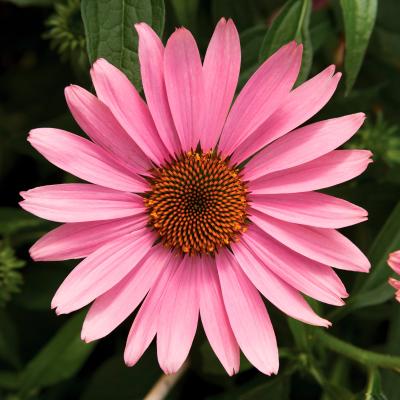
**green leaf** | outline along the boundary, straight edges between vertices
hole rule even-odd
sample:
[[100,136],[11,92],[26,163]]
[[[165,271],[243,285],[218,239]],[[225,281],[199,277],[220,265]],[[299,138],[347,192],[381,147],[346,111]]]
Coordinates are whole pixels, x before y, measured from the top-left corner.
[[7,315],[5,310],[0,309],[0,359],[8,363],[14,367],[18,367],[19,363],[18,335],[16,328],[12,319]]
[[313,53],[309,30],[311,10],[312,5],[310,0],[290,0],[285,4],[280,13],[273,22],[266,34],[262,45],[260,49],[259,57],[260,61],[264,61],[278,49],[285,44],[293,40],[303,44],[304,47],[303,52],[302,65],[297,84],[303,82],[309,74],[312,62]]
[[334,34],[334,30],[328,10],[323,10],[316,13],[312,13],[311,21],[310,26],[310,35],[313,49],[314,53],[323,46],[329,37]]
[[257,400],[261,399],[276,400],[285,400],[290,398],[290,380],[288,376],[283,375],[269,380],[265,383],[256,387],[251,389],[239,396],[239,400]]
[[372,270],[366,279],[363,284],[350,300],[348,306],[353,310],[363,307],[380,304],[386,301],[392,297],[394,292],[392,288],[386,283],[392,272],[387,263],[387,258],[389,253],[400,248],[400,202],[399,202],[374,241],[368,254],[368,257],[372,266]]
[[219,20],[222,17],[228,18],[232,18],[238,28],[239,32],[254,25],[259,13],[253,1],[233,0],[212,0],[211,7],[212,15],[215,22]]
[[347,303],[346,307],[337,310],[332,313],[332,317],[336,320],[358,309],[381,304],[394,297],[394,289],[387,283],[389,276],[394,274],[387,264],[387,260],[389,253],[400,248],[400,226],[398,221],[400,220],[400,201],[389,217],[374,241],[368,253],[368,257],[371,263],[372,267],[370,274],[366,277]]
[[149,350],[148,349],[136,366],[129,368],[125,365],[121,354],[111,357],[101,365],[93,374],[88,386],[84,391],[81,400],[106,400],[115,398],[117,389],[118,396],[118,400],[142,400],[161,375],[161,373],[156,360],[155,351]]
[[[199,371],[205,374],[210,375],[217,375],[228,376],[225,370],[222,366],[220,362],[213,351],[208,341],[204,341],[199,347],[199,361],[197,367]],[[241,353],[240,366],[240,372],[244,372],[254,367]]]
[[15,304],[28,310],[33,310],[37,311],[49,309],[52,297],[60,284],[71,269],[68,264],[64,262],[62,263],[37,263],[29,265],[25,268],[24,275],[24,289],[14,298]]
[[263,41],[264,37],[266,33],[266,27],[261,25],[262,26],[255,26],[245,30],[240,34],[240,40],[242,52],[241,57],[241,71],[239,79],[238,88],[242,88],[250,77],[255,71],[259,65],[259,50]]
[[390,31],[386,29],[376,26],[373,34],[371,38],[370,46],[371,52],[374,56],[379,58],[380,60],[392,65],[395,67],[399,64],[400,60],[400,33]]
[[70,378],[77,373],[91,353],[94,347],[94,343],[88,344],[84,343],[80,337],[80,333],[84,315],[83,313],[78,313],[70,319],[27,365],[21,374],[20,387],[19,396],[25,397],[41,388],[53,385]]
[[[399,306],[397,302],[393,302],[391,306],[391,316],[388,329],[387,340],[385,348],[386,353],[395,355],[400,356],[399,336],[400,338],[400,319]],[[382,373],[382,380],[384,392],[389,399],[395,398],[398,393],[399,385],[399,377],[397,373],[388,370],[384,370]]]
[[55,0],[8,0],[6,1],[14,4],[20,7],[28,7],[37,6],[48,7],[54,5],[54,3],[57,1]]
[[369,371],[368,383],[364,399],[367,400],[387,400],[387,398],[384,394],[382,390],[381,383],[381,379],[380,375],[379,370],[378,370],[374,368]]
[[104,58],[124,72],[136,87],[139,91],[141,88],[141,83],[138,56],[137,52],[138,44],[138,37],[134,27],[134,23],[145,22],[152,26],[155,31],[161,36],[164,27],[165,11],[163,0],[82,0],[81,7],[83,23],[84,23],[87,45],[87,49],[90,62],[92,63],[99,58]]
[[10,390],[14,390],[18,389],[19,384],[20,376],[17,372],[0,370],[0,388],[4,388]]
[[171,3],[178,21],[182,25],[187,27],[190,26],[195,25],[197,14],[198,7],[199,3],[199,0],[171,0]]
[[364,57],[375,22],[377,11],[377,0],[341,0],[340,2],[342,9],[346,40],[346,49],[344,66],[346,74],[346,92],[349,93],[354,84],[362,64]]
[[43,225],[43,221],[40,219],[20,209],[8,207],[1,207],[0,210],[0,235],[8,236],[16,233],[24,229],[31,229]]
[[289,317],[287,319],[288,324],[294,340],[298,349],[303,352],[310,352],[310,343],[309,326],[299,321]]

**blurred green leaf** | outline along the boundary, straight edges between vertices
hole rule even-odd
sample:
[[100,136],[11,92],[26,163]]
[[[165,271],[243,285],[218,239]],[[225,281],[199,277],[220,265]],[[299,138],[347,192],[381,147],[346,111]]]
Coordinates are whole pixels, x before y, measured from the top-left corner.
[[312,13],[311,18],[310,30],[310,34],[312,45],[314,54],[327,40],[330,35],[334,34],[334,32],[332,24],[328,10],[320,10],[322,11]]
[[57,0],[6,0],[6,1],[14,4],[20,7],[43,6],[49,6],[53,5],[56,1]]
[[14,249],[9,245],[7,241],[0,241],[0,307],[4,307],[7,302],[9,302],[13,295],[20,291],[23,281],[22,274],[19,270],[26,265],[26,261],[16,258]]
[[[393,302],[391,306],[391,314],[385,348],[386,353],[395,355],[400,356],[400,348],[399,344],[400,330],[400,322],[399,303]],[[396,373],[388,370],[384,370],[381,375],[384,392],[388,399],[396,398],[399,392],[399,375]]]
[[284,375],[280,375],[277,377],[271,378],[263,384],[249,390],[239,396],[239,400],[258,400],[262,399],[275,400],[285,400],[290,398],[290,378],[282,373]]
[[392,32],[384,28],[377,26],[375,29],[371,38],[371,52],[381,60],[396,67],[400,64],[400,32]]
[[17,330],[13,321],[6,312],[5,310],[0,309],[0,359],[8,363],[14,367],[18,367],[19,363],[18,335]]
[[151,388],[162,374],[157,363],[154,351],[148,350],[134,367],[129,368],[125,365],[121,354],[110,358],[103,363],[94,373],[89,384],[83,393],[81,400],[107,400],[115,398],[117,392],[118,394],[118,400],[138,400],[143,399],[145,395]]
[[258,25],[245,30],[240,34],[240,40],[242,53],[241,54],[241,71],[238,84],[238,89],[242,88],[250,77],[255,71],[259,65],[259,50],[263,41],[266,31],[266,26]]
[[80,337],[81,326],[83,322],[84,313],[80,312],[68,320],[65,324],[47,344],[39,352],[26,366],[21,375],[19,391],[19,395],[23,398],[43,387],[50,386],[70,378],[77,373],[92,351],[94,347],[94,343],[87,344],[82,341]]
[[312,62],[313,52],[309,29],[311,10],[312,5],[310,0],[289,0],[284,6],[279,14],[272,23],[265,36],[264,40],[260,49],[259,58],[261,62],[266,59],[278,49],[285,44],[293,40],[304,45],[303,52],[302,65],[297,84],[303,82],[309,74]]
[[331,400],[356,400],[354,394],[344,387],[339,386],[331,383],[329,382],[325,382],[323,386],[324,393],[325,393],[327,397]]
[[381,383],[381,379],[380,375],[379,370],[378,370],[374,368],[370,370],[369,374],[368,383],[365,395],[362,399],[369,400],[387,400],[387,398],[383,392],[382,390]]
[[300,351],[308,353],[310,350],[310,343],[309,326],[299,321],[289,317],[288,316],[287,321],[292,335],[297,347]]
[[16,233],[24,229],[34,228],[43,225],[43,220],[32,215],[20,209],[8,207],[0,207],[0,235],[8,236]]
[[176,16],[179,23],[186,27],[195,25],[199,2],[199,0],[171,0],[172,5]]
[[241,31],[254,25],[256,18],[259,17],[257,10],[253,1],[249,0],[248,1],[238,0],[212,0],[211,6],[214,22],[216,22],[223,17],[228,18],[232,18],[236,25],[239,31]]
[[3,388],[10,390],[15,390],[18,388],[19,384],[20,376],[17,372],[0,370],[0,387]]
[[365,280],[356,297],[367,295],[368,291],[378,287],[382,284],[386,284],[387,280],[391,273],[391,269],[387,266],[387,258],[389,253],[400,248],[400,202],[399,202],[389,217],[374,241],[368,253],[368,257],[372,266],[371,272]]
[[[216,356],[207,340],[205,340],[199,347],[199,362],[197,366],[200,371],[205,374],[212,375],[219,375],[228,376],[225,370]],[[254,367],[241,353],[240,364],[240,372],[244,372]]]
[[259,51],[264,39],[267,29],[264,25],[258,25],[245,30],[240,34],[240,40],[242,52],[241,53],[241,65],[242,73],[247,69],[252,68],[259,64]]
[[346,92],[349,93],[354,84],[362,64],[364,57],[375,22],[377,13],[377,0],[341,0],[340,2],[342,9],[345,30],[346,42],[346,49],[344,66],[346,74]]
[[372,266],[372,270],[367,277],[363,279],[362,284],[357,288],[355,292],[349,300],[346,306],[332,313],[335,319],[350,313],[358,309],[375,305],[381,304],[394,297],[394,289],[387,283],[388,277],[392,274],[392,270],[387,266],[387,258],[389,253],[400,248],[400,227],[399,223],[400,217],[400,203],[398,203],[372,244],[368,253],[368,257]]
[[25,268],[24,275],[24,290],[16,296],[14,300],[17,305],[28,310],[33,310],[37,311],[44,310],[48,311],[50,308],[51,300],[60,284],[69,273],[70,269],[65,263],[32,263]]
[[82,0],[81,7],[83,23],[84,22],[88,53],[91,64],[98,58],[104,58],[124,72],[139,91],[141,88],[141,83],[137,50],[138,44],[138,37],[133,24],[140,22],[145,22],[152,26],[161,37],[164,26],[165,11],[163,0]]

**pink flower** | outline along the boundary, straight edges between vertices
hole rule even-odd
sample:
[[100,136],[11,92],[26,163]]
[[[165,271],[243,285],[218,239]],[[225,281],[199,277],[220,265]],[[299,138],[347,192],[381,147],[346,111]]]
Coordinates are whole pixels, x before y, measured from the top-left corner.
[[302,46],[292,42],[281,48],[265,62],[250,79],[231,107],[240,69],[240,47],[238,34],[232,21],[222,19],[217,25],[202,63],[194,38],[186,29],[178,29],[171,35],[165,48],[150,27],[143,23],[136,25],[139,36],[139,56],[146,104],[123,73],[102,58],[94,63],[91,74],[97,97],[80,87],[70,86],[65,91],[68,105],[75,119],[91,140],[58,129],[42,128],[31,131],[28,140],[49,162],[90,183],[59,184],[36,188],[23,193],[22,207],[35,215],[63,224],[40,239],[30,250],[34,260],[56,260],[84,258],[62,283],[51,304],[58,314],[69,313],[92,303],[82,328],[82,338],[89,342],[108,335],[143,302],[135,318],[126,344],[125,361],[130,366],[135,364],[156,335],[159,364],[166,373],[176,372],[187,357],[197,329],[199,315],[210,344],[228,373],[233,374],[239,370],[239,347],[253,365],[265,374],[277,373],[279,361],[275,334],[260,292],[274,305],[288,315],[309,324],[328,327],[329,322],[315,314],[302,294],[332,305],[343,305],[348,293],[332,267],[345,270],[367,272],[371,266],[360,250],[336,229],[367,220],[367,211],[346,201],[314,191],[347,181],[361,174],[370,162],[371,152],[364,150],[335,150],[356,133],[366,117],[361,113],[327,120],[296,128],[317,113],[333,95],[341,75],[331,66],[293,90],[301,64]]
[[[400,250],[390,253],[387,262],[388,264],[392,269],[395,273],[400,275]],[[396,300],[400,303],[400,280],[390,277],[388,281],[391,286],[396,289],[395,296]]]

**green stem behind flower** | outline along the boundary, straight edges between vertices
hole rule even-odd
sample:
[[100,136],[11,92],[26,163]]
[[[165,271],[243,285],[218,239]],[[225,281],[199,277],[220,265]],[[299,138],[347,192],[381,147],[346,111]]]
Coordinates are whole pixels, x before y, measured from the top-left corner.
[[400,373],[400,357],[398,356],[387,355],[362,349],[337,338],[321,330],[316,333],[316,339],[327,348],[333,351],[368,367],[379,367],[393,370]]

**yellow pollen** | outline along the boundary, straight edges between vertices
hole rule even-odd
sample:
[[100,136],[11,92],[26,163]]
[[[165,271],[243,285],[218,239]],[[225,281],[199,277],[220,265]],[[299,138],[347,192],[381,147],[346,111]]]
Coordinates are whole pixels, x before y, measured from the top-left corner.
[[151,171],[152,175],[150,179],[151,189],[146,193],[145,204],[148,209],[150,223],[158,233],[162,243],[167,248],[173,248],[190,255],[209,254],[214,254],[218,249],[238,240],[241,233],[246,231],[248,202],[247,197],[248,191],[240,175],[240,171],[231,167],[228,162],[213,152],[189,151],[162,166]]

